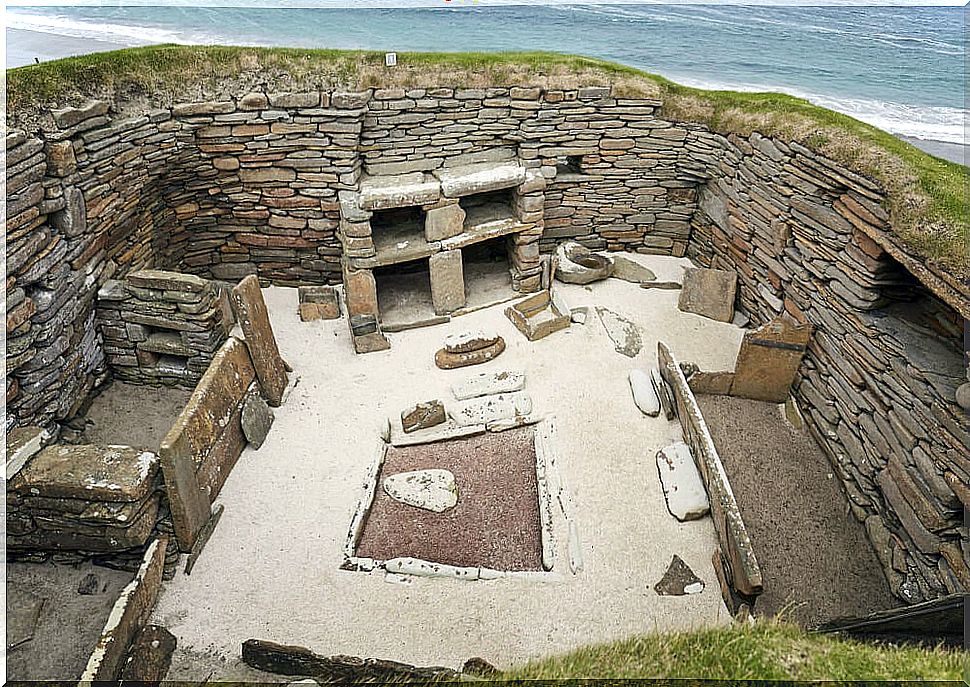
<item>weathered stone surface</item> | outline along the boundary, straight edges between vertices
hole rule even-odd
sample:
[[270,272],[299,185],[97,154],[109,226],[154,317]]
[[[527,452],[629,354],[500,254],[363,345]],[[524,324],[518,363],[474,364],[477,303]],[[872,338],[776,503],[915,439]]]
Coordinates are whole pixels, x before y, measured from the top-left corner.
[[955,396],[957,403],[962,409],[970,411],[970,383],[965,383],[958,387]]
[[513,162],[486,162],[472,165],[441,168],[434,172],[441,185],[441,191],[444,196],[451,198],[492,191],[517,186],[526,180],[526,169]]
[[247,347],[238,339],[231,337],[219,350],[171,429],[161,443],[160,454],[166,490],[170,503],[178,542],[183,551],[191,550],[196,537],[210,516],[210,503],[216,496],[246,443],[239,422],[242,402],[256,375]]
[[446,416],[444,405],[438,400],[416,403],[415,405],[401,412],[401,421],[404,432],[409,433],[423,429],[427,429],[445,422]]
[[209,281],[194,275],[171,271],[148,269],[130,273],[126,278],[126,282],[132,286],[163,291],[201,293],[209,287]]
[[705,516],[711,509],[704,485],[695,463],[689,447],[684,442],[677,442],[657,452],[657,467],[669,512],[681,522],[699,519]]
[[146,624],[154,606],[161,587],[168,536],[163,536],[151,543],[144,554],[143,561],[134,579],[124,588],[109,615],[104,628],[79,681],[88,684],[95,682],[117,680],[120,676],[130,644]]
[[587,284],[604,279],[612,275],[614,268],[614,260],[607,256],[592,252],[575,242],[566,242],[557,247],[556,254],[558,265],[555,275],[556,279],[565,283],[580,284]]
[[651,381],[650,376],[642,370],[638,369],[630,370],[628,379],[633,397],[635,403],[642,413],[651,417],[657,417],[660,412],[660,401],[653,388]]
[[53,445],[43,449],[28,462],[8,484],[8,490],[24,495],[58,498],[85,499],[92,501],[123,502],[144,500],[153,485],[153,479],[158,467],[158,457],[153,453],[123,446],[102,447],[89,445]]
[[452,204],[427,210],[425,220],[425,239],[430,242],[455,237],[463,232],[466,214],[459,204],[453,202]]
[[407,174],[369,177],[360,182],[359,206],[362,210],[371,211],[393,208],[432,204],[440,198],[440,185],[435,179],[420,172]]
[[800,325],[787,315],[781,315],[755,330],[745,332],[738,355],[730,391],[731,395],[758,400],[781,403],[786,400],[802,359],[807,349],[812,330],[811,324]]
[[642,348],[642,339],[637,325],[607,308],[597,307],[596,311],[607,333],[614,344],[616,351],[628,357],[634,358]]
[[328,320],[340,318],[341,311],[336,289],[328,286],[300,286],[298,290],[299,306],[299,313],[302,321],[309,321],[321,319]]
[[378,314],[378,306],[376,281],[371,270],[349,270],[344,273],[344,279],[348,313],[351,318],[357,315],[369,315],[376,318]]
[[442,469],[426,469],[390,475],[384,479],[382,485],[387,495],[396,500],[415,507],[439,513],[453,508],[458,502],[458,489],[453,472]]
[[122,683],[128,682],[138,684],[155,685],[164,680],[170,667],[172,656],[177,645],[176,637],[165,628],[157,625],[145,625],[132,642],[128,652],[128,656],[120,676]]
[[488,372],[476,374],[461,381],[452,386],[452,393],[457,400],[465,400],[490,395],[513,392],[522,390],[525,385],[525,374],[519,371],[503,370],[496,372]]
[[232,300],[237,319],[245,336],[245,342],[248,349],[262,389],[270,405],[275,407],[281,404],[283,393],[288,383],[288,377],[285,363],[280,355],[257,278],[253,276],[248,276],[232,289]]
[[704,583],[679,556],[674,555],[663,577],[654,587],[657,595],[676,596],[700,593],[705,587]]
[[692,391],[697,394],[703,394],[726,395],[730,394],[735,377],[735,373],[728,371],[697,371],[689,377],[689,385]]
[[681,311],[696,314],[723,322],[730,322],[734,314],[734,304],[737,287],[737,274],[730,271],[699,268],[686,268],[678,306]]
[[15,427],[6,433],[6,478],[8,482],[14,478],[27,462],[43,448],[51,440],[51,435],[45,428],[29,426],[27,427]]
[[641,284],[656,281],[656,275],[652,270],[629,258],[619,256],[612,256],[614,267],[611,276],[632,283]]
[[269,432],[274,420],[274,413],[259,393],[254,390],[247,394],[244,401],[241,414],[241,427],[247,442],[255,449],[260,448]]
[[531,341],[539,340],[555,332],[569,327],[572,320],[571,312],[560,294],[545,290],[533,296],[518,302],[506,308],[505,313],[511,322]]
[[501,337],[497,334],[480,330],[464,332],[448,335],[444,341],[444,350],[450,353],[467,353],[486,348],[494,345],[500,341]]
[[466,352],[450,352],[445,348],[440,349],[435,355],[435,365],[442,369],[453,369],[487,362],[497,357],[505,350],[506,345],[503,338],[499,337],[494,343]]
[[481,425],[500,420],[506,420],[528,416],[532,411],[533,406],[531,398],[523,391],[478,397],[457,403],[449,409],[449,416],[460,425]]
[[463,271],[462,253],[460,249],[443,251],[430,256],[429,264],[432,300],[436,315],[442,315],[451,313],[465,305],[465,289]]

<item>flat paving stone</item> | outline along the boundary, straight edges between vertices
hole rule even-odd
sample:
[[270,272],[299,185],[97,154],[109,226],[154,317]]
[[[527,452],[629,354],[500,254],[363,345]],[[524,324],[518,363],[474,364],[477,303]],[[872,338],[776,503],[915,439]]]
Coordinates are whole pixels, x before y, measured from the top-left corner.
[[637,325],[618,314],[606,308],[597,306],[596,310],[604,327],[614,344],[616,351],[631,358],[636,356],[642,348],[642,339]]
[[460,425],[478,425],[501,420],[512,419],[518,416],[528,416],[532,411],[533,405],[530,397],[525,392],[514,392],[514,393],[485,396],[455,404],[450,412],[452,419]]
[[396,500],[415,507],[439,513],[454,507],[458,501],[458,489],[453,472],[443,469],[424,469],[390,475],[383,480],[383,488],[386,494]]
[[514,392],[524,389],[525,383],[525,374],[519,371],[503,370],[502,371],[481,373],[471,376],[452,386],[452,392],[456,399],[463,400],[489,395]]
[[689,447],[682,441],[663,448],[657,454],[657,466],[668,509],[673,516],[682,522],[702,518],[709,512],[710,506],[704,485],[693,458]]
[[706,585],[676,553],[663,577],[655,586],[655,590],[658,595],[669,596],[676,596],[701,593]]

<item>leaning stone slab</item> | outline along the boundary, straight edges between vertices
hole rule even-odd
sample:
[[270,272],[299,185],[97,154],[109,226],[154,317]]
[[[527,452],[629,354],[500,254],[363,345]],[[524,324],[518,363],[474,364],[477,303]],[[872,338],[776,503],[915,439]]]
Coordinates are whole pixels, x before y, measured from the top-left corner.
[[36,497],[82,499],[91,501],[122,502],[142,501],[153,487],[153,478],[158,466],[158,457],[153,453],[125,446],[53,445],[43,449],[32,458],[8,484],[8,489],[18,494]]
[[410,433],[418,430],[430,428],[445,423],[446,417],[444,405],[438,400],[418,403],[402,412],[401,417],[402,426],[405,433]]
[[730,322],[733,318],[737,284],[736,272],[703,268],[686,268],[678,304],[680,311],[696,314],[723,322]]
[[660,401],[654,389],[649,375],[642,370],[638,369],[630,370],[629,377],[629,382],[633,397],[635,403],[642,413],[651,417],[657,417],[660,412]]
[[[782,314],[759,328],[745,332],[738,355],[730,391],[731,395],[758,400],[780,403],[787,399],[798,368],[807,349],[812,330],[811,324],[799,324],[786,314]],[[691,382],[692,389],[695,384],[692,377]]]
[[526,169],[514,162],[487,162],[464,166],[438,169],[434,173],[441,183],[441,191],[444,196],[452,198],[517,186],[526,180]]
[[245,343],[250,353],[261,387],[271,406],[280,405],[284,391],[288,383],[286,366],[280,354],[257,278],[250,274],[232,289],[232,301],[239,324],[245,336]]
[[655,393],[660,401],[666,420],[671,421],[676,413],[675,404],[671,396],[669,388],[658,370],[654,368],[651,371],[651,383]]
[[274,421],[274,413],[257,390],[253,389],[246,395],[241,414],[241,427],[247,442],[258,450],[264,442]]
[[51,438],[51,434],[45,428],[32,426],[33,427],[15,427],[6,434],[6,480],[11,480],[22,469],[24,465],[46,445]]
[[521,416],[528,416],[532,411],[532,402],[530,397],[523,392],[510,393],[479,397],[455,404],[449,412],[450,417],[460,425],[481,425],[500,420],[512,419]]
[[134,578],[122,591],[110,613],[100,637],[80,679],[80,684],[91,684],[96,682],[117,680],[123,668],[129,646],[147,622],[154,607],[161,586],[168,536],[162,536],[151,543],[145,552],[142,563]]
[[453,508],[458,502],[458,489],[453,472],[442,469],[426,469],[390,475],[384,479],[382,485],[386,494],[397,501],[422,509],[440,513]]
[[405,174],[370,177],[363,180],[360,185],[359,208],[368,211],[431,204],[436,202],[440,197],[440,186],[437,180],[420,172]]
[[657,466],[668,509],[671,514],[681,522],[699,519],[705,516],[709,511],[710,507],[705,488],[688,446],[681,441],[661,449],[657,454]]
[[490,395],[513,392],[523,390],[525,383],[525,374],[519,371],[502,370],[497,372],[487,372],[474,375],[452,386],[452,392],[456,399],[465,400]]

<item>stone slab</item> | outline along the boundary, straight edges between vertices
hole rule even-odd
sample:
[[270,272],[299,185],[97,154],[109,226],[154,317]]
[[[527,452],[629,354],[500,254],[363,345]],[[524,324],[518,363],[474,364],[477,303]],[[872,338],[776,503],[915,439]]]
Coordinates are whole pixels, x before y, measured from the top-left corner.
[[442,195],[453,198],[518,186],[526,180],[526,169],[515,162],[486,162],[475,164],[438,169],[434,173],[440,182]]
[[85,499],[90,501],[127,502],[139,501],[145,498],[153,487],[153,479],[158,466],[158,457],[153,453],[125,446],[53,445],[40,450],[8,484],[8,490],[18,494],[54,498]]
[[663,577],[654,587],[657,594],[667,596],[677,596],[700,593],[705,587],[704,583],[679,556],[674,555]]
[[427,210],[425,220],[425,239],[430,242],[451,238],[460,235],[464,230],[464,224],[466,216],[465,210],[457,203],[453,202],[452,204]]
[[596,311],[608,335],[613,342],[616,351],[628,357],[633,358],[642,350],[642,339],[638,326],[634,323],[620,315],[606,308],[597,307]]
[[162,536],[151,543],[145,552],[142,563],[134,578],[122,591],[110,613],[100,637],[80,679],[81,684],[105,681],[114,681],[119,678],[131,643],[147,623],[161,587],[168,537]]
[[683,283],[678,302],[678,306],[681,311],[699,315],[722,322],[729,322],[733,319],[735,298],[737,289],[737,277],[736,272],[703,268],[687,268],[684,274]]
[[410,433],[418,430],[427,429],[445,423],[446,415],[444,405],[438,400],[422,402],[402,411],[401,416],[402,428],[405,433]]
[[6,480],[11,480],[22,469],[24,465],[46,445],[51,438],[51,434],[43,427],[30,426],[28,427],[16,427],[7,432],[6,439]]
[[641,369],[635,369],[630,371],[628,379],[633,397],[635,403],[642,413],[651,417],[657,417],[661,409],[660,401],[654,389],[649,375]]
[[533,406],[531,398],[525,392],[515,392],[511,393],[483,396],[454,404],[449,411],[449,416],[460,425],[479,425],[501,420],[507,420],[529,415],[532,411]]
[[392,498],[408,505],[438,513],[451,509],[457,504],[459,495],[454,473],[443,469],[426,469],[390,475],[383,480],[382,487],[386,494]]
[[255,389],[246,394],[241,413],[241,428],[247,442],[257,450],[261,447],[271,428],[274,420],[274,413],[259,393]]
[[629,258],[617,255],[613,257],[614,270],[611,276],[615,278],[637,284],[641,284],[655,281],[657,277],[653,271],[637,262]]
[[525,374],[519,371],[503,370],[502,371],[481,373],[471,376],[452,386],[452,393],[457,400],[465,400],[490,395],[515,392],[523,389],[525,385]]
[[245,342],[248,349],[262,389],[270,405],[275,407],[280,405],[288,380],[286,366],[280,354],[257,277],[249,275],[232,289],[232,301],[238,322],[245,336]]
[[360,182],[359,207],[367,211],[374,211],[386,209],[431,204],[440,199],[441,189],[437,180],[420,172],[405,174],[368,177]]
[[669,512],[681,522],[699,519],[706,515],[710,509],[708,498],[702,479],[698,471],[689,447],[684,442],[678,442],[660,450],[657,454],[657,465],[661,483]]
[[430,256],[429,261],[430,282],[433,306],[436,315],[444,315],[452,313],[465,305],[466,298],[463,271],[463,262],[461,250],[440,251]]
[[205,292],[212,282],[198,276],[171,271],[150,269],[137,271],[127,274],[126,283],[136,287],[169,291],[181,291],[195,293]]
[[745,332],[740,348],[730,389],[731,395],[758,400],[780,403],[786,400],[811,336],[812,328],[811,324],[799,324],[784,313],[755,330]]

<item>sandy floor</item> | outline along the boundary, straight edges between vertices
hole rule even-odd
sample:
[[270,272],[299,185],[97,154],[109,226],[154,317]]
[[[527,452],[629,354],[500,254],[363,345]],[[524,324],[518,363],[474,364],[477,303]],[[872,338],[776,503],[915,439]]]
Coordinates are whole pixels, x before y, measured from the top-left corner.
[[[8,634],[18,622],[15,615],[36,599],[44,599],[34,633],[33,639],[10,650],[5,657],[7,680],[78,680],[99,637],[109,613],[123,587],[134,577],[131,573],[103,568],[87,563],[78,566],[23,563],[7,563],[6,568],[6,605]],[[85,596],[78,593],[78,585],[90,573],[99,580],[95,593]]]
[[95,423],[87,427],[85,434],[90,443],[102,445],[120,444],[157,452],[163,439],[190,398],[192,391],[188,389],[134,385],[122,383],[116,381],[95,398],[86,416]]
[[699,396],[699,401],[740,507],[765,579],[765,590],[754,606],[758,615],[781,615],[809,627],[837,617],[855,617],[899,605],[890,594],[887,582],[862,525],[846,510],[847,502],[828,461],[809,434],[796,432],[783,420],[777,404],[717,396]]
[[[264,291],[282,352],[300,377],[260,452],[245,451],[218,498],[226,510],[190,578],[180,574],[164,588],[154,618],[178,637],[180,650],[206,652],[232,661],[245,639],[257,638],[305,646],[324,654],[346,654],[458,667],[470,656],[480,656],[502,667],[596,642],[657,630],[707,626],[728,621],[710,563],[715,537],[710,519],[680,524],[667,513],[655,468],[655,451],[681,436],[678,423],[643,416],[633,403],[626,376],[631,368],[656,365],[656,339],[666,340],[681,361],[693,361],[710,370],[731,367],[743,332],[736,327],[677,311],[677,291],[644,290],[615,278],[586,287],[557,285],[571,307],[603,305],[639,324],[645,346],[634,360],[617,353],[597,316],[532,344],[506,319],[501,305],[463,316],[447,324],[389,335],[392,350],[360,356],[353,354],[346,320],[300,323],[295,290],[274,288]],[[575,577],[560,563],[561,581],[504,580],[477,582],[414,579],[410,584],[388,583],[382,575],[340,571],[344,541],[384,418],[414,402],[437,397],[449,403],[448,385],[473,373],[510,367],[524,369],[536,411],[557,416],[559,468],[571,492],[586,568]],[[463,370],[438,370],[432,358],[447,334],[477,328],[497,330],[509,343],[506,352],[490,363]],[[652,590],[676,553],[708,584],[703,594],[661,598]],[[637,256],[663,280],[680,279],[686,259]],[[168,679],[200,677],[183,656]],[[567,538],[559,526],[557,560],[565,561]]]

